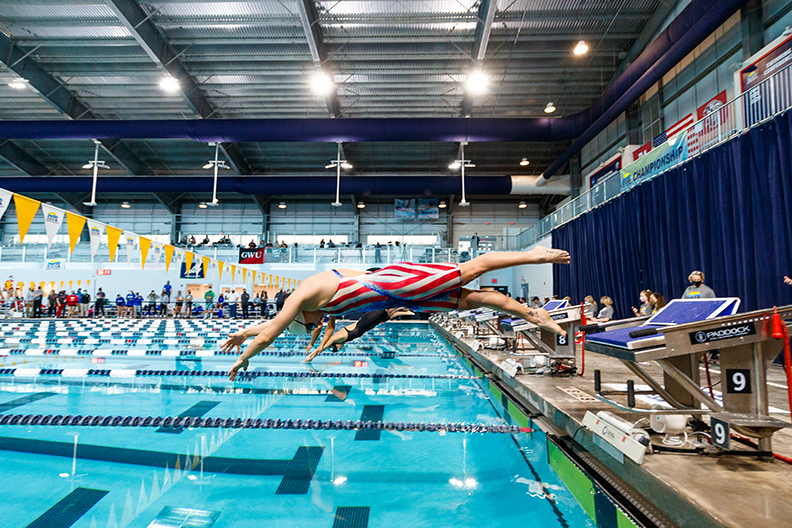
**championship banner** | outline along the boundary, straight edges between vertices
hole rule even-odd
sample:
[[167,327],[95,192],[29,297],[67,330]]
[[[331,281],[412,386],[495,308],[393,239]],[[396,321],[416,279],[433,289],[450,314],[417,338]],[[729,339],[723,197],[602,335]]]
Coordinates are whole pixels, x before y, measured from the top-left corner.
[[622,167],[622,157],[620,153],[608,160],[603,165],[588,175],[590,185],[590,189],[611,175],[620,171]]
[[776,102],[787,100],[792,96],[792,89],[787,82],[762,82],[792,63],[792,35],[786,34],[776,39],[751,58],[745,66],[735,74],[739,94],[750,92],[747,98],[743,98],[744,126],[747,128],[771,115],[770,109],[774,107]]
[[657,147],[649,153],[643,156],[637,161],[622,169],[621,173],[622,177],[622,188],[626,188],[642,180],[650,178],[688,159],[687,138],[688,131],[684,131]]
[[174,251],[174,246],[167,244],[164,247],[165,265],[166,269],[166,273],[168,272],[173,257]]
[[137,241],[138,235],[129,231],[124,231],[124,240],[126,245],[127,257],[127,262],[131,263],[134,247]]
[[11,202],[13,195],[13,193],[4,189],[0,189],[0,218],[2,218]]
[[86,218],[82,216],[68,212],[66,212],[67,225],[70,241],[70,254],[73,252],[85,226],[86,222]]
[[108,239],[108,244],[110,259],[111,262],[115,261],[115,257],[119,242],[121,236],[124,231],[120,229],[107,225],[105,227],[107,233]]
[[89,219],[87,220],[91,250],[91,256],[93,259],[97,251],[101,242],[101,238],[104,225],[103,223],[93,220]]
[[144,269],[150,247],[151,247],[152,242],[150,239],[143,237],[139,237],[139,247],[141,254],[141,259],[142,269]]
[[41,206],[45,221],[45,229],[47,237],[47,247],[49,249],[62,223],[65,212],[63,209],[57,208],[43,203]]
[[23,242],[41,202],[14,193],[14,201],[16,209],[20,238],[20,244]]

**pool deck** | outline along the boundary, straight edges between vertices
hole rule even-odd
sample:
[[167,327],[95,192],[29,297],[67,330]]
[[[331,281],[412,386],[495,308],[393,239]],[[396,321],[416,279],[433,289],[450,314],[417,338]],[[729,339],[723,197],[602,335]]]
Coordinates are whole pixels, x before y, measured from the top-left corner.
[[[621,412],[602,401],[583,401],[562,390],[574,388],[594,397],[594,370],[602,371],[602,383],[625,383],[628,378],[643,383],[617,359],[592,353],[585,354],[585,376],[564,377],[529,375],[508,376],[501,368],[502,362],[511,356],[503,352],[469,346],[470,341],[458,339],[432,323],[442,335],[512,390],[526,406],[539,412],[556,427],[556,434],[572,436],[575,441],[680,527],[689,528],[724,527],[736,528],[757,527],[792,527],[792,465],[778,460],[767,462],[750,457],[665,453],[647,454],[641,466],[626,458],[621,462],[594,443],[593,433],[581,424],[586,412],[610,411],[631,421],[637,420],[635,414]],[[785,375],[780,368],[772,367],[768,373],[770,406],[786,410],[788,406]],[[774,453],[792,458],[792,429],[781,430],[772,436]],[[663,378],[658,365],[641,364],[651,375]],[[771,413],[772,417],[790,422],[790,413]],[[713,369],[714,382],[718,381],[718,368]],[[741,448],[732,441],[732,450]]]

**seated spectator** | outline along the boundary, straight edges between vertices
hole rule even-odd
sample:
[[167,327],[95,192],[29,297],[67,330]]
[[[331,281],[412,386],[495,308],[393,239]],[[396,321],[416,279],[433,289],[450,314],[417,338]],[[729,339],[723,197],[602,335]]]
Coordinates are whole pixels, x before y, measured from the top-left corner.
[[259,248],[263,248],[266,247],[266,243],[263,239],[259,242],[258,246]]
[[640,291],[639,300],[641,304],[640,308],[632,307],[632,311],[636,317],[651,315],[652,311],[652,306],[649,299],[653,293],[649,290]]
[[603,307],[600,311],[595,318],[591,318],[593,322],[607,322],[613,319],[614,313],[613,302],[611,298],[607,296],[603,296],[600,301],[603,305]]
[[210,241],[208,235],[202,240],[202,245],[209,245],[210,243]]
[[196,245],[196,241],[195,237],[191,235],[189,238],[189,245]]
[[254,240],[252,238],[248,245],[249,248],[256,248],[257,246]]
[[535,308],[540,308],[542,307],[542,303],[541,299],[537,296],[533,296],[531,300],[532,306]]
[[687,287],[682,296],[682,299],[698,299],[715,298],[717,297],[714,291],[709,287],[704,284],[705,277],[703,272],[696,270],[689,275],[689,279],[691,286]]
[[588,320],[592,320],[597,312],[598,305],[593,297],[589,295],[584,298],[585,310],[585,315]]
[[319,248],[324,248],[325,246],[325,240],[323,239],[321,239],[319,244]]
[[659,312],[667,303],[667,302],[663,295],[656,292],[653,292],[650,297],[649,301],[652,307],[652,314]]

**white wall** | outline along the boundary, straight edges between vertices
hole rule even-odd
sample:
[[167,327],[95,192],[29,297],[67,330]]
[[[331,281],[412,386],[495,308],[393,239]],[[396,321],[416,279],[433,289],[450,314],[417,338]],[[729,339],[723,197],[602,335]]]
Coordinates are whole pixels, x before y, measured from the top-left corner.
[[[553,283],[552,264],[541,264],[539,265],[525,265],[484,274],[479,280],[479,287],[484,288],[490,286],[507,286],[513,297],[522,296],[522,284],[528,284],[529,298],[534,296],[545,297],[551,297],[553,293]],[[552,247],[552,241],[550,236],[542,239],[528,249],[530,250],[537,246]],[[497,282],[493,283],[494,278]]]

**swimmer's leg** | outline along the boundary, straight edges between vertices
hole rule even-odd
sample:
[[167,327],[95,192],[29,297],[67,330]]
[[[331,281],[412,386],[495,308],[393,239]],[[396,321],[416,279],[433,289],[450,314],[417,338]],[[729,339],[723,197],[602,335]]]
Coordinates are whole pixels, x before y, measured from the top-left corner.
[[565,336],[566,332],[554,321],[550,317],[548,313],[543,309],[535,309],[529,308],[506,296],[496,291],[481,291],[462,288],[459,304],[459,310],[467,310],[485,307],[515,316],[537,325],[542,328]]
[[469,261],[459,265],[463,286],[487,272],[521,265],[549,263],[566,264],[570,262],[569,253],[563,250],[545,248],[539,245],[530,251],[512,252],[492,252],[481,255]]

